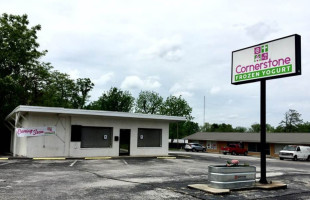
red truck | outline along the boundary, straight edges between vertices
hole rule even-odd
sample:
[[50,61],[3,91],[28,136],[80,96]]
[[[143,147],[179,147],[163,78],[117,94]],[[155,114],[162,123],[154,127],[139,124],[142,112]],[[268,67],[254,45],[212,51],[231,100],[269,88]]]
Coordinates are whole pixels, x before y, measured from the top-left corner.
[[248,153],[247,149],[242,148],[240,145],[241,144],[231,144],[226,147],[223,147],[222,146],[221,151],[224,155],[229,154],[233,155],[242,154],[246,156]]

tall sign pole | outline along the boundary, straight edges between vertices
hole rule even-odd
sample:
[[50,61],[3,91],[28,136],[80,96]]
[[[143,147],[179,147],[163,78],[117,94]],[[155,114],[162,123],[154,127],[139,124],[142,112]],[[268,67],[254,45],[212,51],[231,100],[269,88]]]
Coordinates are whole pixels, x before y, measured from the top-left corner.
[[263,184],[267,184],[268,183],[266,177],[266,80],[261,80],[260,83],[260,107],[260,117],[261,133],[260,137],[261,143],[261,177],[259,182]]
[[268,182],[266,178],[266,151],[268,147],[266,144],[266,80],[281,78],[292,76],[301,75],[301,39],[300,35],[296,34],[274,40],[238,50],[232,52],[232,64],[231,83],[236,85],[260,81],[260,118],[261,132],[260,136],[261,158],[261,176],[260,183],[267,184]]

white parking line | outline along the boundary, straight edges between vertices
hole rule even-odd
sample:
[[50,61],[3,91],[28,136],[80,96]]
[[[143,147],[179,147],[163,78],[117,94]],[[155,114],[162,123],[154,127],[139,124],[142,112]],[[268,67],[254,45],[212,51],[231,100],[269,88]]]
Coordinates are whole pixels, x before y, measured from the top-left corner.
[[0,166],[6,165],[11,163],[1,163]]
[[125,165],[127,165],[129,164],[124,160],[123,161]]
[[76,159],[74,162],[70,164],[70,168],[71,167],[78,161]]

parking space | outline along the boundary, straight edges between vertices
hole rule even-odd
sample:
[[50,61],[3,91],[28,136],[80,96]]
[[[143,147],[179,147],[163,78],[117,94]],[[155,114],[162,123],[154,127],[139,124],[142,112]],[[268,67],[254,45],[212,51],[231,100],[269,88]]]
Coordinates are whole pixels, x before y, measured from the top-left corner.
[[[182,199],[213,199],[216,197],[210,194],[187,188],[187,185],[192,184],[207,183],[208,179],[208,165],[222,163],[226,158],[219,158],[220,155],[201,153],[196,154],[186,154],[176,155],[176,159],[138,158],[124,158],[100,160],[0,160],[0,195],[1,199]],[[234,191],[230,195],[222,196],[216,196],[217,199],[254,199],[254,197],[266,198],[270,198],[282,195],[286,197],[295,194],[295,196],[310,195],[309,175],[301,168],[299,172],[285,173],[273,175],[269,180],[280,179],[289,184],[288,189],[279,191],[263,191],[259,190],[239,191]],[[280,169],[276,165],[271,168],[274,172]],[[258,159],[248,157],[256,165]]]

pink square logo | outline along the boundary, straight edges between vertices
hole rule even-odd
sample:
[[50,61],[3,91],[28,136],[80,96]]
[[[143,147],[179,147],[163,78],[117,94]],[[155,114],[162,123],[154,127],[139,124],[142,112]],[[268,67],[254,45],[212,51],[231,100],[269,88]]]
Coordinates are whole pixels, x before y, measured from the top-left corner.
[[263,53],[262,56],[262,60],[268,60],[268,53]]
[[254,52],[255,54],[259,54],[261,51],[261,47],[256,47],[255,49],[254,47]]

